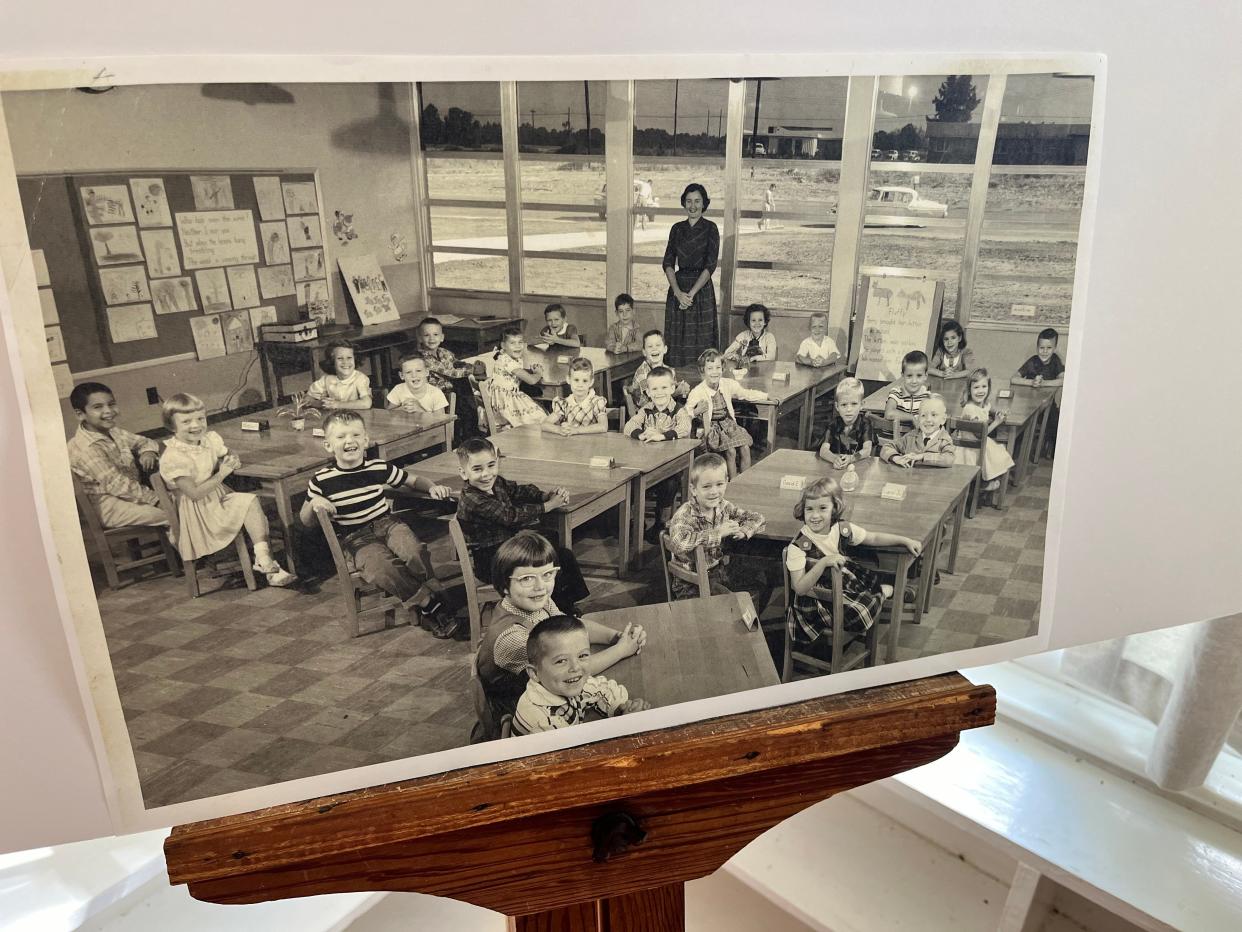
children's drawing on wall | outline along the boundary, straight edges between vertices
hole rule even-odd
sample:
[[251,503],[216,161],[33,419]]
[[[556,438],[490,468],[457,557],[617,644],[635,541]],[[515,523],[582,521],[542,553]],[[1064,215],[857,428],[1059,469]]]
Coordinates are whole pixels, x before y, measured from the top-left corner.
[[345,213],[340,210],[334,210],[333,232],[339,242],[343,245],[347,245],[358,237],[353,225],[354,219],[354,213]]
[[190,277],[184,276],[175,278],[158,280],[150,282],[151,294],[156,314],[170,314],[197,310],[197,305]]
[[196,209],[200,211],[209,210],[229,210],[234,209],[234,204],[231,180],[228,175],[210,175],[206,176],[190,176]]
[[249,310],[239,310],[220,314],[221,327],[226,354],[232,354],[250,351],[254,345]]
[[364,325],[382,321],[395,320],[399,315],[382,272],[374,256],[366,255],[338,259],[339,267],[356,310]]
[[389,243],[391,252],[395,261],[400,262],[404,260],[408,254],[408,246],[405,236],[395,232],[390,236]]
[[226,270],[233,306],[238,309],[259,306],[259,294],[254,267],[247,265],[230,267]]
[[118,226],[93,229],[89,233],[96,261],[101,266],[114,265],[142,261],[144,257],[138,238],[137,228],[133,226]]
[[282,186],[284,206],[286,214],[317,214],[319,209],[314,182],[283,182]]
[[260,176],[253,179],[254,188],[261,219],[265,221],[283,220],[285,216],[284,203],[279,178],[272,176]]
[[232,309],[227,278],[224,269],[209,269],[195,272],[195,278],[204,311],[213,312]]
[[317,249],[293,252],[293,267],[295,281],[304,281],[319,278],[324,278],[326,274],[322,249]]
[[257,269],[258,279],[261,295],[264,300],[293,295],[295,291],[292,266],[286,265],[270,267]]
[[53,363],[64,362],[66,359],[66,355],[62,331],[59,326],[45,328],[45,333],[49,356],[49,361]]
[[84,211],[90,225],[125,223],[133,223],[135,218],[131,208],[129,193],[123,185],[108,186],[83,186],[80,191]]
[[269,266],[276,265],[287,265],[290,261],[290,249],[288,233],[285,224],[278,222],[262,222],[260,228],[265,264]]
[[161,229],[157,230],[141,230],[141,238],[146,253],[148,270],[151,278],[163,278],[180,275],[182,271],[179,260],[174,235],[172,229]]
[[261,329],[264,325],[277,323],[278,319],[276,308],[272,306],[260,306],[249,311],[253,342],[258,342],[261,338]]
[[215,314],[201,317],[189,318],[198,358],[202,360],[224,356],[226,352],[220,316]]
[[151,304],[147,303],[118,307],[108,307],[107,312],[111,338],[114,343],[121,343],[156,338],[158,334],[156,328]]
[[148,287],[147,279],[142,266],[131,266],[122,268],[100,270],[101,285],[106,303],[112,305],[131,303],[151,300],[151,293]]
[[331,322],[331,305],[328,286],[326,280],[319,280],[299,283],[297,287],[298,301],[299,306],[305,308],[309,318],[316,320],[321,326]]
[[302,248],[322,245],[322,237],[318,215],[305,215],[303,216],[290,217],[286,220],[290,244],[294,248]]
[[164,227],[173,225],[168,202],[166,189],[162,179],[154,178],[135,178],[130,180],[129,185],[133,195],[134,207],[139,227]]

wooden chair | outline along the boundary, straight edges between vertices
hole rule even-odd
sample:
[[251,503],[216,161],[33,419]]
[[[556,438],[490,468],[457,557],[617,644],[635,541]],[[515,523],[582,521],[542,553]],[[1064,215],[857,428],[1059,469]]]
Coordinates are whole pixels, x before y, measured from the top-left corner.
[[[116,590],[122,588],[121,573],[164,562],[173,576],[180,572],[177,554],[171,544],[165,527],[140,525],[131,525],[115,528],[105,528],[97,508],[85,490],[77,475],[72,477],[75,499],[88,537],[103,566],[109,589]],[[118,559],[113,544],[125,544],[129,554],[129,559]],[[160,552],[147,553],[144,548],[155,543],[159,544]]]
[[782,682],[791,682],[795,664],[801,664],[822,673],[833,674],[857,668],[874,666],[878,660],[878,621],[863,636],[845,631],[842,579],[840,567],[831,567],[831,590],[818,585],[811,590],[811,596],[832,604],[832,632],[830,657],[827,661],[794,649],[795,634],[798,628],[793,587],[788,568],[783,568],[783,585],[785,601],[785,632]]
[[496,414],[493,407],[489,389],[489,379],[483,379],[478,382],[483,409],[487,423],[489,434],[493,436],[510,426],[504,419]]
[[901,438],[913,425],[913,419],[907,415],[899,413],[888,419],[880,414],[868,412],[867,415],[877,442],[881,447],[885,442],[898,443]]
[[[173,538],[180,538],[179,521],[175,496],[157,472],[150,477],[151,486],[156,493],[169,521],[169,532]],[[258,588],[249,552],[242,531],[238,531],[233,542],[247,588],[252,591]],[[182,557],[188,590],[192,599],[201,595],[197,577],[198,565],[203,558],[189,559]]]
[[667,532],[660,532],[660,542],[663,570],[667,601],[673,602],[671,580],[674,576],[683,581],[698,586],[699,598],[705,598],[711,595],[711,591],[704,548],[700,543],[694,550],[695,570],[692,572],[675,563],[671,559],[672,551],[671,540]]
[[606,407],[606,418],[609,431],[620,431],[624,426],[626,419],[625,410],[621,407]]
[[493,585],[487,584],[480,585],[475,572],[463,531],[457,518],[453,516],[449,521],[449,530],[459,564],[466,596],[469,618],[472,648],[477,649],[482,637],[484,628],[483,619],[484,608],[492,603],[499,602],[501,597]]
[[402,605],[402,601],[365,581],[359,571],[351,566],[342,549],[330,516],[326,512],[316,511],[318,520],[330,550],[336,568],[345,610],[344,622],[350,637],[359,637],[361,630],[361,619],[378,615],[385,618],[389,611],[393,611]]
[[985,442],[987,435],[987,422],[950,416],[946,422],[945,428],[953,437],[955,446],[975,451],[980,470],[972,484],[967,507],[967,515],[972,518],[975,516],[983,484],[982,470]]

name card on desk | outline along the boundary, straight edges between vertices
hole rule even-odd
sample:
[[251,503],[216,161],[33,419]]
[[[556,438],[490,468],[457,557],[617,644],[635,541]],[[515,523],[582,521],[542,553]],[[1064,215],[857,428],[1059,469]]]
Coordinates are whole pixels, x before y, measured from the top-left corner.
[[264,419],[253,419],[249,420],[241,420],[240,429],[244,431],[261,431],[268,430],[270,426],[268,420]]
[[325,436],[324,428],[316,427],[311,429],[312,436],[320,438]]
[[775,381],[787,382],[790,378],[790,373],[787,371],[779,370],[772,373],[772,380]]
[[588,464],[590,468],[607,469],[611,469],[615,464],[614,458],[607,456],[592,456]]
[[783,475],[780,480],[780,490],[802,491],[805,485],[805,477],[800,475]]
[[999,391],[997,396],[998,400],[1005,400],[1009,399],[1013,397],[1013,392],[1009,389],[1004,389]]
[[558,364],[564,365],[568,365],[571,361],[571,357],[567,355],[558,355],[556,360]]
[[753,607],[749,605],[743,609],[742,616],[742,620],[749,630],[754,630],[759,621],[758,616]]
[[897,501],[902,501],[906,500],[907,488],[905,485],[893,483],[885,483],[881,490],[880,497],[886,499]]

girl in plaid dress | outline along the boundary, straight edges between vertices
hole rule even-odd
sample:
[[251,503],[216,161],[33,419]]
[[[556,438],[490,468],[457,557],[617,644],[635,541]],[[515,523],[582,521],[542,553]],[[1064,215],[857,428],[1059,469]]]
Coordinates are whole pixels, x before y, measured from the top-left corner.
[[708,349],[699,357],[698,367],[704,378],[690,393],[687,399],[687,406],[694,416],[702,419],[701,435],[707,450],[721,454],[725,461],[730,479],[750,467],[752,438],[736,419],[733,403],[735,399],[747,401],[767,401],[769,396],[762,391],[746,389],[733,379],[723,377],[723,356],[717,349]]
[[554,399],[551,415],[543,423],[543,431],[566,436],[607,432],[607,413],[605,400],[594,391],[594,376],[592,363],[587,358],[577,357],[570,362],[568,382],[571,392],[570,396]]
[[841,566],[845,631],[852,633],[864,633],[876,622],[885,600],[893,595],[892,587],[882,583],[874,572],[849,559],[848,553],[861,544],[878,547],[904,547],[917,557],[922,545],[913,539],[891,534],[870,532],[845,520],[844,494],[835,478],[821,477],[807,482],[793,515],[805,523],[786,550],[786,563],[792,587],[795,636],[805,647],[830,646],[833,622],[830,582],[821,578],[832,567]]

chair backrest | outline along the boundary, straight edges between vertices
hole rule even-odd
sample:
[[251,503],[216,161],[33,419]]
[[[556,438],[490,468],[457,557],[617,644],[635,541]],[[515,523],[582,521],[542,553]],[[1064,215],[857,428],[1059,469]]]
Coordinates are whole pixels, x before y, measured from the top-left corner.
[[355,571],[351,571],[342,549],[331,517],[327,512],[315,510],[315,513],[331,554],[339,576],[343,584],[352,578]]
[[606,423],[608,430],[615,430],[620,431],[623,427],[626,419],[626,415],[623,408],[617,406],[606,408]]
[[90,497],[78,476],[74,474],[72,478],[75,499],[80,513],[90,533],[97,543],[106,546],[105,539],[106,531],[97,507]]
[[[840,567],[830,567],[831,589],[818,585],[812,588],[808,594],[818,600],[831,602],[832,628],[832,652],[829,665],[829,673],[841,672],[844,661],[845,637],[844,616],[843,576]],[[788,682],[792,674],[793,662],[797,660],[819,668],[824,664],[817,659],[796,654],[793,650],[793,641],[798,624],[794,590],[791,576],[782,551],[781,555],[786,625],[782,681]]]
[[160,504],[168,519],[170,536],[174,540],[180,540],[179,519],[177,507],[176,494],[165,482],[157,471],[148,476],[151,487],[158,497]]
[[696,547],[694,553],[695,570],[691,571],[672,561],[673,550],[668,532],[660,532],[660,542],[667,601],[673,601],[671,578],[675,577],[698,587],[699,597],[705,598],[711,595],[705,552],[701,544]]
[[959,417],[948,417],[945,427],[953,437],[955,444],[962,447],[977,449],[981,449],[987,434],[987,422]]
[[913,425],[913,417],[899,413],[888,419],[880,414],[868,412],[867,416],[877,439],[880,443],[890,442],[896,444],[900,439]]
[[490,392],[490,379],[478,380],[478,384],[489,431],[493,435],[510,426],[506,421],[495,413]]
[[463,530],[456,516],[449,519],[449,532],[461,570],[467,602],[471,633],[471,644],[476,649],[481,641],[484,629],[482,618],[482,595],[494,597],[497,591],[488,583],[481,584],[476,574]]

